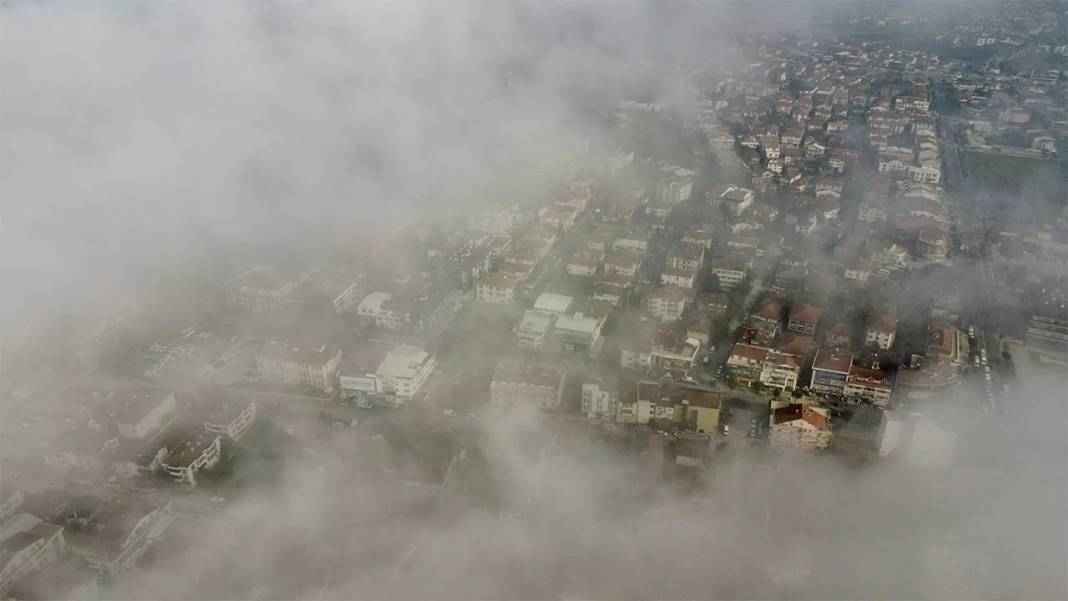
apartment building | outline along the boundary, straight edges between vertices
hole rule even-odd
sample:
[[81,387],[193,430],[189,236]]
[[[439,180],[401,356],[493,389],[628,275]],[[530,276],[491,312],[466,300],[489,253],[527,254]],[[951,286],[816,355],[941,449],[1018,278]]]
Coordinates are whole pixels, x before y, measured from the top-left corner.
[[291,343],[284,341],[271,341],[260,348],[255,354],[255,358],[257,375],[262,379],[275,381],[291,385],[300,385],[323,389],[333,386],[342,352],[340,346],[327,343]]

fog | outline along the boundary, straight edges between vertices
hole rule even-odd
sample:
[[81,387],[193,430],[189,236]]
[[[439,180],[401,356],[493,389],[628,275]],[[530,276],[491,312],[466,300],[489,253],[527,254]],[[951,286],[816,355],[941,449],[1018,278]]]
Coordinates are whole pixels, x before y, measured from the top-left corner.
[[[400,232],[460,221],[472,209],[538,203],[577,157],[620,152],[610,115],[621,99],[663,103],[685,120],[696,113],[688,76],[701,70],[745,65],[733,44],[748,33],[799,27],[809,14],[804,2],[774,2],[751,8],[730,3],[617,2],[314,2],[0,2],[0,316],[4,361],[0,379],[0,421],[20,419],[30,402],[46,413],[66,410],[62,390],[91,378],[76,368],[55,368],[75,337],[114,317],[136,315],[140,327],[200,320],[226,280],[251,265],[285,265],[300,269],[338,260],[357,270],[381,269]],[[1056,599],[1068,596],[1068,388],[1062,373],[1034,372],[1015,384],[995,412],[983,412],[976,389],[963,386],[937,403],[944,425],[958,436],[952,468],[918,469],[899,456],[856,462],[828,456],[778,455],[723,444],[704,465],[687,471],[659,463],[652,443],[621,431],[604,437],[585,423],[522,410],[486,410],[461,428],[413,425],[375,412],[366,422],[387,424],[384,435],[270,408],[259,417],[278,451],[212,514],[175,524],[142,570],[101,590],[102,598],[149,599],[335,598],[554,599],[591,598],[760,599]],[[10,458],[39,454],[37,441],[3,451]],[[960,285],[963,299],[982,289],[971,270]],[[29,398],[12,393],[26,381],[49,391]],[[877,307],[906,305],[910,291],[877,302]],[[937,271],[912,282],[923,290],[940,284]],[[400,453],[413,439],[429,446],[423,454]],[[5,465],[0,484],[10,489],[15,469]],[[815,246],[806,251],[817,262],[831,255]]]

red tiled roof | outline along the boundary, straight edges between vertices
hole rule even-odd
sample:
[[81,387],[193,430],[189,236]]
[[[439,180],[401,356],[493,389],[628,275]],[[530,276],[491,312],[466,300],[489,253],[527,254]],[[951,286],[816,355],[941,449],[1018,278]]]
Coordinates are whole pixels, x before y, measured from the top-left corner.
[[791,322],[795,321],[809,323],[814,323],[818,321],[823,311],[822,307],[814,305],[801,305],[790,312],[790,316],[789,318]]
[[734,345],[732,352],[732,356],[737,356],[748,360],[757,361],[764,361],[768,354],[769,349],[762,347],[738,343]]

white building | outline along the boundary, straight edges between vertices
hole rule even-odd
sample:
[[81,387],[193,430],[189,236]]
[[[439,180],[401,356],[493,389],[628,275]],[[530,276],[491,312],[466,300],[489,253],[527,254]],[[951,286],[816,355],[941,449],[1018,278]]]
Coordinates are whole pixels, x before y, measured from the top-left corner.
[[490,402],[496,405],[525,405],[538,407],[548,410],[555,410],[560,404],[566,374],[563,370],[549,366],[539,365],[512,360],[502,359],[496,366],[490,388]]
[[500,272],[487,274],[478,280],[477,287],[477,297],[479,301],[496,304],[508,304],[514,300],[516,289],[523,278],[519,276]]
[[767,353],[761,372],[760,381],[764,385],[786,391],[792,391],[797,387],[801,366],[800,360],[796,355],[778,352],[773,350]]
[[256,400],[248,399],[233,398],[226,396],[222,403],[205,417],[204,426],[206,431],[227,436],[231,440],[237,441],[244,436],[256,419]]
[[135,390],[123,397],[119,406],[112,416],[120,436],[129,439],[147,440],[158,434],[172,422],[177,412],[176,398],[173,392],[158,390]]
[[582,389],[581,411],[591,419],[599,419],[614,420],[618,414],[619,408],[619,392],[616,387],[597,377],[593,381],[584,383]]
[[517,338],[519,349],[541,349],[556,319],[556,314],[548,311],[533,309],[525,312],[519,323],[515,327],[513,331]]
[[341,347],[333,344],[308,344],[300,345],[279,341],[273,341],[264,345],[255,355],[257,375],[261,378],[293,385],[301,385],[325,389],[332,386],[341,357]]
[[437,363],[436,354],[418,347],[403,345],[394,348],[387,354],[376,371],[375,377],[378,382],[378,392],[394,395],[405,398],[411,398],[419,392],[427,380],[432,375]]
[[7,599],[7,594],[20,579],[31,575],[58,561],[66,553],[66,540],[61,526],[45,523],[32,516],[27,516],[32,526],[26,529],[11,533],[0,542],[0,597]]
[[196,474],[202,471],[210,470],[218,464],[221,456],[221,438],[219,434],[205,432],[192,437],[180,443],[174,449],[164,449],[167,457],[159,463],[165,472],[174,478],[179,482],[193,486],[197,484]]
[[693,297],[693,291],[689,288],[677,286],[666,286],[652,291],[645,300],[648,312],[662,321],[674,321],[680,318]]
[[895,318],[885,315],[878,315],[873,318],[871,323],[867,327],[865,331],[865,344],[876,347],[882,350],[889,350],[893,345],[896,337],[897,321]]
[[558,314],[564,314],[568,312],[573,301],[572,296],[550,293],[546,292],[539,295],[534,304],[534,309],[541,311],[550,312]]

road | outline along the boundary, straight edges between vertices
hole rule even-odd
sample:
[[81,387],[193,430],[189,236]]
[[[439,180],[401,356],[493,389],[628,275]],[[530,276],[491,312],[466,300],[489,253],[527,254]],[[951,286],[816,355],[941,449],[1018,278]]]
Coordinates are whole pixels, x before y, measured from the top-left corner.
[[940,133],[942,138],[945,174],[944,182],[946,189],[956,193],[948,197],[950,210],[963,246],[975,254],[975,263],[980,281],[976,293],[967,295],[970,311],[974,318],[974,338],[978,343],[983,393],[983,409],[988,412],[998,408],[1005,385],[997,379],[997,372],[992,370],[990,358],[1000,352],[1000,345],[995,341],[994,294],[997,284],[991,264],[991,246],[981,222],[983,217],[977,204],[978,193],[972,186],[967,168],[967,155],[958,140],[964,123],[957,119],[943,117],[940,121]]

